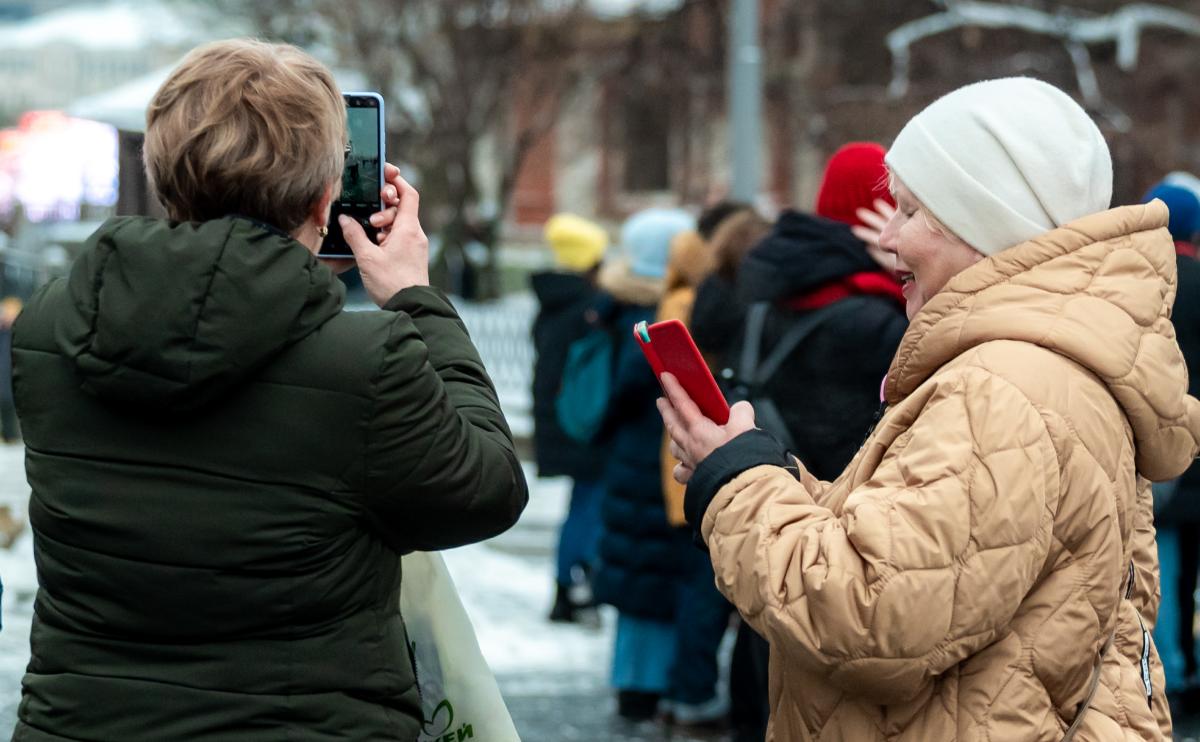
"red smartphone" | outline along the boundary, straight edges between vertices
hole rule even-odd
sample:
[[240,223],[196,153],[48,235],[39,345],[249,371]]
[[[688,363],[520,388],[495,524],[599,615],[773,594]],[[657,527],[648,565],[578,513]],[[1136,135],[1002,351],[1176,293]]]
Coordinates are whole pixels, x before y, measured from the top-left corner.
[[667,371],[677,378],[681,385],[706,417],[720,425],[727,424],[729,417],[729,407],[713,376],[684,324],[678,320],[668,320],[647,326],[647,322],[639,322],[634,328],[634,335],[657,378]]

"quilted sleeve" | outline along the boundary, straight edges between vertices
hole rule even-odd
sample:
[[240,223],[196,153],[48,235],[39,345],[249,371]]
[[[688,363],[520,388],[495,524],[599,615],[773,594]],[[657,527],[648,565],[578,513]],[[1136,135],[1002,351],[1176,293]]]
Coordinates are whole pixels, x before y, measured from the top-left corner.
[[813,478],[770,465],[748,469],[723,487],[705,512],[701,528],[714,563],[719,588],[758,631],[789,659],[829,678],[831,683],[882,704],[911,699],[933,678],[992,641],[1011,618],[1034,583],[1048,552],[1052,528],[1051,503],[1058,501],[1059,467],[1050,434],[1034,406],[1012,384],[977,367],[946,372],[915,421],[885,452],[871,479],[851,493],[841,514],[819,506],[812,494]]

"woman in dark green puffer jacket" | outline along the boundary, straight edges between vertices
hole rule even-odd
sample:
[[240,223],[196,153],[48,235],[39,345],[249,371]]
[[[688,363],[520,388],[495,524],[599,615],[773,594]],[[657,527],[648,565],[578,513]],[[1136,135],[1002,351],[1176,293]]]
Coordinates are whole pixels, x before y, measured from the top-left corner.
[[115,218],[99,229],[67,279],[52,283],[33,299],[15,327],[15,394],[27,444],[27,470],[40,586],[15,740],[416,740],[420,724],[419,702],[398,601],[401,553],[444,548],[484,539],[512,526],[527,501],[526,486],[493,387],[453,307],[427,284],[427,243],[417,218],[417,195],[389,165],[384,196],[390,207],[372,219],[384,239],[376,246],[354,222],[345,227],[368,291],[383,311],[343,313],[343,289],[328,267],[315,258],[341,176],[346,115],[329,71],[293,47],[235,40],[202,47],[187,58],[158,93],[148,112],[146,166],[172,219]]

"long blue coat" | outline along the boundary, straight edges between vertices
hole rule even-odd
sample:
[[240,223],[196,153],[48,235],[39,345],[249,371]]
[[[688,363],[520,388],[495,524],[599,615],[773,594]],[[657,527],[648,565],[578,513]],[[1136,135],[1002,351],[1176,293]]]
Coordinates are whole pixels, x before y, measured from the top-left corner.
[[662,395],[657,380],[633,338],[631,328],[639,321],[653,322],[654,306],[616,303],[607,314],[617,342],[614,366],[614,385],[606,419],[599,442],[608,452],[604,477],[605,491],[602,513],[604,529],[599,552],[600,559],[593,586],[596,599],[632,616],[669,622],[674,616],[677,590],[688,549],[694,549],[686,530],[673,528],[667,523],[660,476],[660,454],[663,425],[654,401]]

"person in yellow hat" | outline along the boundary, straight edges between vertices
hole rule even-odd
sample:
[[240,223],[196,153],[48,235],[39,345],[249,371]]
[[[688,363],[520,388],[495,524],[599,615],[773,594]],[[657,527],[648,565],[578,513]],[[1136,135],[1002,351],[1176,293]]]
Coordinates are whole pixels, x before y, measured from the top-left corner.
[[555,257],[553,269],[532,275],[532,287],[541,307],[533,325],[535,360],[533,385],[535,457],[539,476],[568,476],[574,480],[568,514],[561,528],[558,549],[555,600],[549,617],[553,621],[575,622],[591,606],[590,573],[599,538],[603,456],[591,446],[575,442],[562,430],[555,415],[555,406],[570,344],[590,331],[586,313],[597,298],[596,275],[608,244],[608,235],[601,225],[571,214],[557,214],[544,227],[545,241]]
[[568,272],[579,274],[587,274],[598,267],[603,257],[609,241],[607,232],[598,224],[573,214],[561,213],[550,218],[544,226],[544,237],[554,256],[558,267]]

